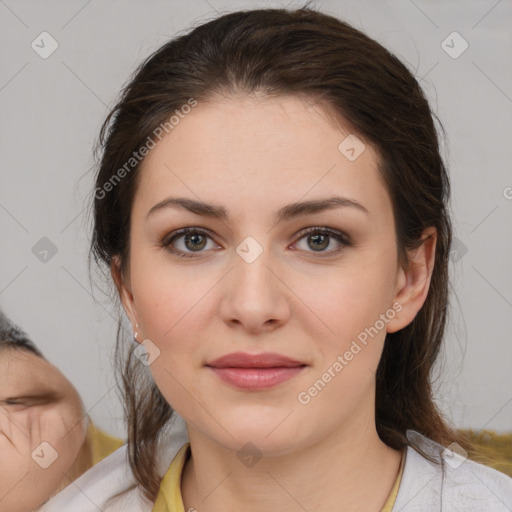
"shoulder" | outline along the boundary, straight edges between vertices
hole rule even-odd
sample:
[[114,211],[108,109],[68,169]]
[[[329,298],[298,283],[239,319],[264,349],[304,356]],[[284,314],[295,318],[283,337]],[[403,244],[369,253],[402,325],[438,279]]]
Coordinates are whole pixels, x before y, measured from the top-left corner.
[[[458,453],[456,447],[446,448],[416,432],[408,431],[408,437],[412,444],[407,449],[403,474],[393,511],[410,512],[424,512],[446,510],[452,512],[489,512],[510,512],[512,508],[512,478],[496,470],[470,460]],[[420,453],[416,448],[434,460],[432,461]]]
[[[60,512],[70,510],[74,512],[119,512],[129,510],[133,512],[151,512],[153,504],[142,495],[137,486],[128,461],[127,445],[125,444],[90,469],[66,488],[43,505],[38,512]],[[185,422],[176,412],[173,420],[169,427],[161,447],[157,463],[159,472],[163,476],[174,456],[188,439]]]

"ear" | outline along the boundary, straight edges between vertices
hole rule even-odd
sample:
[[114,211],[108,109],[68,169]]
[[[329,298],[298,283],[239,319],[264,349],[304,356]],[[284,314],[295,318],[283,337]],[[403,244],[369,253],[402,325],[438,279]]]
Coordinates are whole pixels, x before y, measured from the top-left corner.
[[437,230],[433,227],[429,227],[424,230],[422,234],[422,243],[418,248],[408,251],[408,263],[400,268],[397,276],[395,297],[394,298],[394,308],[397,313],[395,317],[388,322],[386,331],[390,333],[398,331],[411,323],[425,302],[428,293],[435,260],[437,236]]
[[110,268],[112,277],[117,289],[122,305],[132,325],[132,329],[135,330],[135,326],[138,324],[135,304],[129,281],[127,282],[121,272],[120,257],[116,254],[112,259]]

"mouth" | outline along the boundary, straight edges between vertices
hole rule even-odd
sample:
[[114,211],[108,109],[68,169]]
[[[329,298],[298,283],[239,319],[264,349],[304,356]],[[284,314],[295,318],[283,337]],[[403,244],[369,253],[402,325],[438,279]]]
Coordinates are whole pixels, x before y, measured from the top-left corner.
[[306,364],[276,353],[250,354],[238,352],[227,355],[206,364],[205,366],[211,369],[221,380],[234,387],[247,390],[258,390],[271,388],[292,378],[304,370]]

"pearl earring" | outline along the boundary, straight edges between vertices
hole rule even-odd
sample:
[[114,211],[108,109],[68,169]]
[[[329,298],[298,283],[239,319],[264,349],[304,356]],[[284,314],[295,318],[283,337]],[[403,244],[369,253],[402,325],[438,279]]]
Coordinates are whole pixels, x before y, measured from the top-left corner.
[[[138,332],[136,329],[133,334],[133,340],[138,343],[137,336],[138,336]],[[139,325],[137,322],[136,327],[137,330],[139,326]]]

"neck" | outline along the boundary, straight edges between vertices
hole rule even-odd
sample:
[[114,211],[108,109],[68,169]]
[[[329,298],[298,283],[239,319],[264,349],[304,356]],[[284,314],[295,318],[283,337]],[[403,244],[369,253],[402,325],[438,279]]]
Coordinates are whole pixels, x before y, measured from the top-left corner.
[[345,512],[380,512],[390,493],[398,474],[402,454],[384,444],[379,438],[373,422],[366,422],[354,426],[350,431],[339,429],[312,445],[283,456],[264,457],[249,469],[240,463],[235,452],[213,442],[194,429],[188,428],[192,455],[184,468],[181,486],[185,510],[194,509],[204,512],[210,512],[219,510],[253,512],[264,510],[278,510],[282,512],[308,510],[319,512],[339,510],[341,502]]

